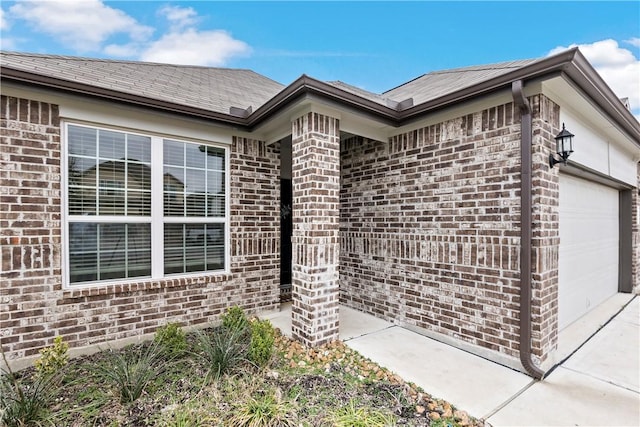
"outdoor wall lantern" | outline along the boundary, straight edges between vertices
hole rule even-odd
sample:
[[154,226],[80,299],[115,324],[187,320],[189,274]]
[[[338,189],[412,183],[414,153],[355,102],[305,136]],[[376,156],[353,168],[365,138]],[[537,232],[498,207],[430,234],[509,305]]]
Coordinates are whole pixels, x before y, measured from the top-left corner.
[[564,122],[563,124],[562,131],[555,137],[556,145],[556,153],[560,156],[560,160],[556,159],[553,154],[549,154],[549,164],[550,168],[553,168],[555,164],[562,163],[566,165],[568,159],[571,153],[573,153],[572,146],[572,140],[574,136],[573,134],[566,130]]

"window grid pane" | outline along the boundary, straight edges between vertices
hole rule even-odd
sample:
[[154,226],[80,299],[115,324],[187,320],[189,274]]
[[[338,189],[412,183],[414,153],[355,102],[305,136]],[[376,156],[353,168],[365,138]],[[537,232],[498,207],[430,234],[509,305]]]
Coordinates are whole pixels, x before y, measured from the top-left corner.
[[150,224],[102,223],[73,222],[69,223],[69,251],[70,283],[76,283],[103,280],[150,276],[151,272],[151,241]]
[[164,161],[164,216],[208,217],[225,217],[225,210],[226,187],[225,180],[225,153],[223,149],[190,143],[169,140],[165,140],[163,145]]
[[164,239],[164,274],[170,274],[224,269],[224,224],[172,224],[165,224]]
[[70,125],[68,125],[68,142],[69,152],[68,163],[69,215],[111,215],[134,216],[151,216],[151,183],[150,164],[151,138],[114,131],[100,130]]

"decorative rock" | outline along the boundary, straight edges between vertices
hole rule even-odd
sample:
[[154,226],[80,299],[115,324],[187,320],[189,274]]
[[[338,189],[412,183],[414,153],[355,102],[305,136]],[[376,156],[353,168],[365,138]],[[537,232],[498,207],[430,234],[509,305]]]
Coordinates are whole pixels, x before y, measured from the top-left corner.
[[450,404],[446,403],[444,405],[444,410],[442,414],[443,417],[448,418],[452,417],[453,416],[453,412],[451,407]]
[[423,414],[425,412],[426,408],[424,406],[418,405],[416,407],[416,413],[421,414]]
[[429,414],[429,418],[432,420],[437,420],[441,418],[440,414],[436,412],[430,412]]
[[167,406],[166,406],[163,408],[161,410],[162,413],[171,412],[175,411],[179,406],[178,404],[172,404]]
[[464,427],[470,425],[471,423],[470,419],[467,413],[463,411],[457,410],[454,413],[454,417],[460,426]]

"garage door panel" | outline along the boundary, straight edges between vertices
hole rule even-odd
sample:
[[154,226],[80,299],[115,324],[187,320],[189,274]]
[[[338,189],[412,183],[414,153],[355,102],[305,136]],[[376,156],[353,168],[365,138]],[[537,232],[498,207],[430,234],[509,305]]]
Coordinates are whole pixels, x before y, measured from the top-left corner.
[[619,194],[617,190],[599,184],[565,175],[560,176],[560,203],[559,208],[560,224],[559,281],[559,327],[563,328],[617,292],[618,278],[619,228]]

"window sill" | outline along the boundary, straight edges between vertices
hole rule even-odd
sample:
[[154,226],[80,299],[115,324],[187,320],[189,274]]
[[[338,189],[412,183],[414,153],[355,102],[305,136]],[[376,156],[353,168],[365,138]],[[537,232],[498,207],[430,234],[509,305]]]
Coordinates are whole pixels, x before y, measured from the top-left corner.
[[159,279],[143,279],[136,281],[119,282],[109,283],[101,283],[86,285],[72,285],[63,290],[63,299],[67,299],[105,295],[117,294],[162,289],[166,289],[197,285],[203,286],[225,282],[232,279],[232,274],[227,272],[217,272],[216,273],[190,274],[186,276],[167,277]]

